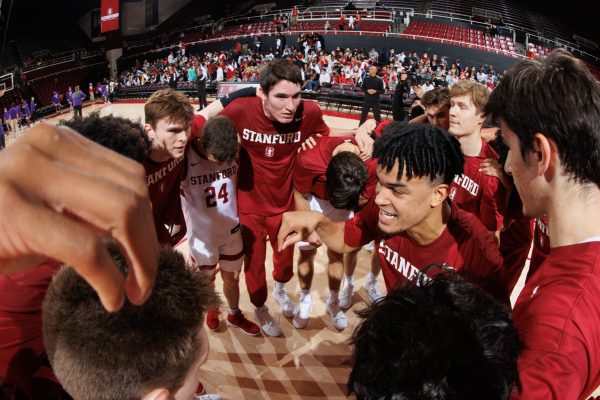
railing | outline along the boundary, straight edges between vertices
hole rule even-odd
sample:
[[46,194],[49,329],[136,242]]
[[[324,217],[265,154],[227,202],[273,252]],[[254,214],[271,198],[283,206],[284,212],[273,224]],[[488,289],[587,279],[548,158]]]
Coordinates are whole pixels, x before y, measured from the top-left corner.
[[30,84],[39,80],[44,79],[58,75],[74,71],[81,69],[95,66],[103,64],[105,64],[105,61],[101,61],[96,63],[80,66],[66,70],[60,71],[50,74],[35,78],[28,81]]
[[[316,9],[312,8],[299,13],[298,22],[316,20],[338,20],[342,15],[346,18],[351,16],[355,17],[359,10],[322,9]],[[360,14],[363,22],[374,21],[393,21],[393,11],[372,10],[367,12],[361,11]]]
[[600,58],[585,51],[581,50],[577,44],[556,38],[553,40],[534,34],[526,33],[526,49],[530,41],[530,38],[534,38],[536,43],[542,45],[549,45],[554,47],[547,47],[550,49],[557,47],[565,48],[575,54],[588,57],[592,59],[597,63],[600,61]]
[[28,73],[39,70],[47,68],[52,66],[69,62],[74,61],[75,57],[74,53],[69,54],[71,55],[51,59],[46,61],[39,65],[33,65],[30,67],[25,67],[22,69],[22,73]]
[[[430,9],[426,14],[419,13],[413,14],[416,16],[421,16],[426,18],[447,19],[452,22],[456,21],[478,26],[486,28],[491,28],[492,24],[479,21],[468,15],[456,13]],[[501,27],[497,27],[497,29],[502,30],[508,30],[512,35],[513,43],[516,43],[516,32],[514,28],[506,26]]]
[[[369,36],[378,35],[388,37],[393,37],[407,39],[434,41],[439,43],[465,47],[475,49],[483,50],[494,53],[521,59],[527,58],[524,55],[519,53],[471,43],[462,41],[436,37],[401,33],[366,31],[359,31],[315,30],[310,32],[325,35],[346,35]],[[251,33],[247,34],[239,34],[222,37],[206,39],[188,43],[188,45],[193,45],[218,42],[228,40],[234,40],[242,38],[251,38],[266,35],[263,33]],[[159,53],[178,46],[174,46],[164,47],[163,48],[126,56],[120,58],[120,60],[138,57],[144,54]],[[286,34],[295,35],[306,33],[305,31],[286,31]]]

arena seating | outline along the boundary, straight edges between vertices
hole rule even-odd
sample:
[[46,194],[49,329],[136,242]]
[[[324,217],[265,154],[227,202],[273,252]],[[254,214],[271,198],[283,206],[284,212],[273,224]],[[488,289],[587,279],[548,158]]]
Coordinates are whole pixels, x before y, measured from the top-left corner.
[[404,33],[405,35],[414,35],[416,39],[422,39],[438,42],[453,41],[448,43],[492,52],[499,54],[517,56],[515,46],[511,38],[497,35],[492,37],[485,34],[483,30],[463,27],[426,22],[412,21]]

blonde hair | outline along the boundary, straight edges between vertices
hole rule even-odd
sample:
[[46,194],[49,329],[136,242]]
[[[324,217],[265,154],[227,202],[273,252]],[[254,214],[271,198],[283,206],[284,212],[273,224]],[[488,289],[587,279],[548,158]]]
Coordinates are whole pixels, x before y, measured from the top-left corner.
[[145,122],[150,125],[155,129],[158,121],[164,118],[173,123],[182,123],[187,126],[191,123],[194,117],[194,110],[188,97],[183,93],[169,88],[157,91],[151,95],[145,104],[144,108],[145,118]]
[[489,97],[489,92],[487,88],[483,85],[477,82],[468,80],[462,80],[454,84],[450,89],[450,94],[451,98],[461,96],[468,95],[471,101],[475,106],[479,114],[484,112],[484,108],[488,101]]

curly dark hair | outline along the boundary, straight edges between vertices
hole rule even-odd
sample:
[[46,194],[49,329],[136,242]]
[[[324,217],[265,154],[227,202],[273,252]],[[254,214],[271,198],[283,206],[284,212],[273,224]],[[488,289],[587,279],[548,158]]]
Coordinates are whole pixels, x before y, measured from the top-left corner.
[[499,302],[476,286],[468,282],[454,272],[445,272],[425,282],[412,282],[395,290],[369,308],[357,313],[362,320],[350,339],[353,346],[353,366],[347,385],[348,393],[355,393],[358,399],[433,400],[473,400],[477,399],[500,400],[507,399],[515,384],[519,387],[517,364],[521,344],[508,306]]
[[122,155],[142,163],[147,159],[151,149],[151,143],[147,134],[139,121],[137,122],[124,118],[111,115],[101,117],[98,112],[93,112],[86,117],[81,119],[74,119],[66,121],[62,121],[61,124],[74,130],[89,139]]

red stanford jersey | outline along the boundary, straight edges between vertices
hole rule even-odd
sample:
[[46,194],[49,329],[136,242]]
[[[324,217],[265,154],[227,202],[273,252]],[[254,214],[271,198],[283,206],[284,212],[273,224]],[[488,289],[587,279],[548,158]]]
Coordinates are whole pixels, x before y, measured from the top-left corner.
[[[418,244],[405,232],[389,236],[384,235],[378,228],[379,207],[371,200],[352,220],[346,222],[344,240],[348,246],[359,247],[375,239],[377,251],[388,293],[400,284],[415,279],[424,268],[433,263],[444,264],[464,273],[497,298],[508,301],[504,281],[502,260],[496,245],[488,231],[473,215],[462,210],[451,202],[451,214],[446,228],[440,236],[431,243],[424,245]],[[431,271],[434,275],[437,271]]]
[[450,198],[461,208],[476,215],[489,231],[497,231],[502,228],[503,216],[506,201],[505,190],[498,179],[487,175],[479,170],[483,160],[487,158],[493,158],[497,160],[498,156],[494,149],[486,142],[482,140],[482,146],[480,154],[476,157],[470,156],[464,156],[464,174],[455,177],[450,189]]
[[[330,161],[333,157],[332,154],[336,147],[345,142],[356,144],[354,137],[337,137],[326,136],[316,139],[316,144],[313,148],[302,152],[298,155],[293,175],[294,187],[302,194],[310,193],[319,198],[325,200],[329,200],[326,191],[326,171]],[[374,198],[377,181],[376,171],[377,163],[375,159],[370,159],[364,162],[367,167],[368,177],[367,184],[362,195],[368,199]]]
[[600,384],[600,242],[592,242],[552,248],[549,255],[537,271],[525,285],[515,305],[513,312],[514,321],[524,346],[519,359],[519,373],[523,390],[520,396],[515,389],[511,399],[587,399]]
[[262,105],[262,101],[259,97],[237,98],[222,111],[222,115],[229,117],[235,123],[242,142],[238,186],[238,207],[240,213],[267,216],[279,215],[291,208],[293,198],[292,175],[298,148],[310,135],[317,134],[328,135],[329,129],[324,122],[322,113],[317,103],[309,101],[301,101],[292,123],[282,124],[270,120],[265,116]]
[[[185,157],[174,159],[170,159],[164,162],[159,163],[147,158],[144,164],[146,175],[146,180],[148,187],[153,210],[153,214],[155,222],[155,226],[160,243],[174,245],[185,235],[185,224],[182,211],[180,197],[180,185],[183,177],[185,164]],[[174,228],[180,231],[172,235]]]
[[60,268],[62,264],[56,261],[49,261],[28,271],[14,273],[9,275],[0,275],[0,388],[3,380],[12,382],[25,393],[31,391],[33,385],[32,380],[36,371],[41,365],[44,353],[44,347],[42,333],[42,302],[54,275]]
[[546,216],[543,216],[535,219],[533,243],[530,265],[527,277],[527,279],[530,279],[540,266],[548,255],[550,251],[550,242],[548,220]]

